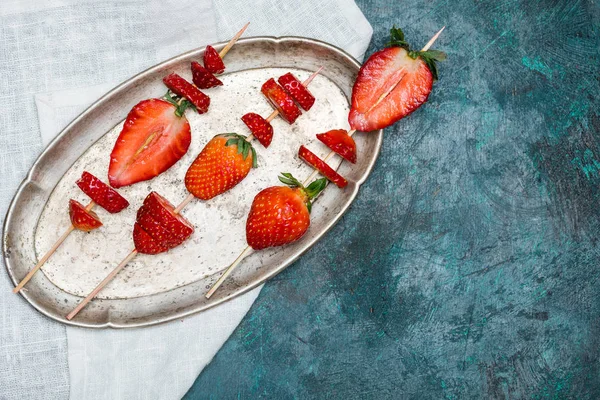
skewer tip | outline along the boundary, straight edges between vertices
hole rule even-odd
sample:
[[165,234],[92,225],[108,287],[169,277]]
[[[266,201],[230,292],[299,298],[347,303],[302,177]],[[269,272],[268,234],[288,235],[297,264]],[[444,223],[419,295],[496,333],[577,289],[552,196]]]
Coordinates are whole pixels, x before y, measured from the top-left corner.
[[441,34],[444,30],[446,27],[447,26],[443,26],[429,41],[423,48],[421,51],[426,51],[431,47]]

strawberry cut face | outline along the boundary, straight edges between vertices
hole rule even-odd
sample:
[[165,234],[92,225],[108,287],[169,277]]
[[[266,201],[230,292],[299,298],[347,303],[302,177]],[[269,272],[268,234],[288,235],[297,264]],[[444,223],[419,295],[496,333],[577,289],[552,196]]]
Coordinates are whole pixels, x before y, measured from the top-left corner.
[[331,130],[324,133],[316,134],[317,138],[332,150],[351,163],[356,163],[356,145],[354,140],[345,130],[339,129]]
[[157,99],[142,100],[130,111],[120,134],[111,153],[108,176],[111,186],[117,188],[153,178],[168,169],[178,161],[187,151],[191,142],[191,133],[190,126],[185,116],[179,117],[175,114],[175,106],[165,101]]
[[429,68],[421,58],[412,59],[404,48],[398,47],[391,47],[379,51],[373,54],[361,68],[352,90],[352,104],[349,116],[350,128],[366,132],[385,128],[411,113],[426,101],[432,88],[433,77]]
[[101,222],[97,215],[93,211],[89,211],[80,203],[75,200],[71,199],[69,202],[69,213],[71,222],[76,229],[87,232],[98,228],[102,226]]
[[293,100],[276,81],[272,78],[262,85],[261,90],[264,95],[268,100],[278,111],[282,118],[292,125],[301,114],[300,110]]
[[344,188],[348,184],[347,180],[337,173],[337,172],[321,159],[304,146],[300,146],[299,153],[299,157],[303,159],[307,163],[317,170],[330,181],[339,187]]

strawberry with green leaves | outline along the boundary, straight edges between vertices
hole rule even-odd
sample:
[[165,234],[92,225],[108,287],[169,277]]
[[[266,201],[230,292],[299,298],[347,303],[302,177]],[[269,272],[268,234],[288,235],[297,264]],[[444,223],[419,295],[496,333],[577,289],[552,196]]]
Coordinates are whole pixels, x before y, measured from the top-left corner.
[[185,185],[189,192],[199,199],[208,200],[233,188],[247,176],[251,168],[256,167],[256,152],[245,136],[234,133],[226,133],[214,136],[206,145],[188,169],[185,178]]
[[289,173],[283,173],[278,179],[287,186],[275,186],[264,189],[256,195],[251,206],[246,225],[246,235],[247,243],[255,250],[261,250],[269,247],[280,246],[291,243],[301,238],[306,232],[310,224],[311,201],[326,187],[327,181],[323,178],[314,181],[309,186],[305,187]]
[[445,53],[436,50],[418,51],[411,50],[401,29],[395,27],[391,28],[391,40],[387,47],[371,55],[361,68],[353,88],[349,122],[352,129],[366,132],[386,128],[400,119],[408,115],[419,107],[427,100],[432,88],[433,81],[438,78],[436,63],[445,59]]

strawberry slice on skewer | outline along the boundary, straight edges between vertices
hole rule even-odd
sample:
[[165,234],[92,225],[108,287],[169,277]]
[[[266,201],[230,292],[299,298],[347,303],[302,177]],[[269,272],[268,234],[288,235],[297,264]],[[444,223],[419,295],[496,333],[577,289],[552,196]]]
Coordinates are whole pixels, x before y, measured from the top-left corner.
[[212,46],[208,45],[205,50],[203,58],[204,66],[207,70],[214,74],[222,74],[225,70],[225,65],[220,55]]
[[301,115],[301,111],[296,105],[293,100],[273,78],[271,78],[261,86],[261,91],[267,99],[279,113],[289,124],[293,124],[297,118]]
[[306,111],[310,110],[313,105],[315,101],[315,98],[305,86],[291,73],[287,73],[279,77],[278,80],[279,83],[288,94]]
[[352,104],[349,116],[349,122],[352,129],[364,131],[370,131],[385,128],[414,111],[426,101],[431,91],[433,82],[437,77],[436,61],[441,61],[445,59],[445,54],[437,50],[417,51],[411,51],[405,39],[402,30],[394,27],[391,31],[391,39],[390,46],[371,55],[361,68],[359,72],[352,91]]
[[315,135],[317,138],[333,151],[351,163],[356,163],[356,144],[353,138],[343,129],[336,129]]
[[255,138],[266,148],[270,145],[273,135],[273,127],[268,121],[258,114],[254,113],[248,113],[241,117],[243,122],[247,125],[250,130]]
[[233,133],[227,133],[213,137],[190,166],[185,177],[185,185],[189,192],[199,199],[208,200],[231,189],[244,179],[252,167],[256,167],[256,154],[254,149],[244,136]]
[[256,250],[264,249],[269,247],[280,246],[293,242],[301,238],[307,232],[310,222],[311,200],[317,196],[326,186],[326,180],[322,178],[315,181],[306,188],[289,173],[284,173],[279,178],[281,182],[287,185],[270,187],[263,190],[256,195],[251,206],[246,225],[246,238],[249,246]]
[[301,146],[298,153],[301,158],[310,165],[317,170],[330,181],[337,185],[338,187],[343,188],[348,184],[347,180],[340,175],[327,164],[317,156],[304,146]]
[[172,73],[163,78],[163,82],[173,93],[184,97],[192,103],[196,109],[198,113],[202,114],[207,112],[210,104],[210,98],[193,85],[177,74]]
[[182,216],[175,212],[174,206],[167,200],[156,192],[151,192],[146,198],[142,206],[138,211],[137,216],[137,220],[143,222],[145,214],[148,214],[170,233],[173,246],[177,246],[187,239],[194,231],[193,225]]
[[166,101],[158,99],[150,99],[139,102],[129,113],[122,130],[111,153],[108,176],[111,186],[117,188],[150,179],[165,171],[177,162],[187,151],[191,142],[191,133],[190,126],[185,116],[180,116],[175,115],[176,107]]
[[107,211],[111,213],[117,213],[129,206],[129,202],[112,188],[90,173],[84,170],[80,179],[76,183],[81,190],[87,195],[97,204],[104,208]]
[[146,232],[138,222],[135,222],[133,232],[133,239],[136,251],[143,254],[158,254],[169,250],[169,246],[165,243],[160,241],[155,240],[148,232]]
[[193,82],[198,88],[202,89],[206,89],[214,87],[223,85],[222,81],[215,77],[215,75],[209,71],[207,69],[197,62],[193,61],[191,64],[192,75],[193,77]]
[[102,223],[98,217],[97,214],[92,211],[88,211],[82,204],[75,200],[71,199],[69,202],[69,213],[71,222],[74,228],[85,232],[89,232],[102,226]]

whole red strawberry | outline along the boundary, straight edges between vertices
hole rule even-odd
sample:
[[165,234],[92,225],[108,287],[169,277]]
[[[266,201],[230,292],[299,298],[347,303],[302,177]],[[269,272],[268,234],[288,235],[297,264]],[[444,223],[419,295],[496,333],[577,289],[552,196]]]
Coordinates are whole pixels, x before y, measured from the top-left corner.
[[199,199],[208,200],[231,189],[247,176],[251,168],[256,166],[256,154],[254,149],[244,136],[233,133],[225,133],[214,137],[206,145],[188,169],[185,178],[185,185],[189,192]]
[[254,199],[248,217],[246,227],[246,236],[247,242],[253,249],[258,250],[270,247],[284,245],[300,239],[306,232],[310,224],[311,201],[326,187],[326,179],[322,178],[314,181],[306,188],[289,173],[284,173],[279,178],[281,182],[287,185],[270,187],[259,192]]
[[436,61],[441,61],[445,59],[445,54],[437,50],[419,51],[411,51],[405,39],[402,30],[394,27],[391,31],[391,39],[390,46],[371,55],[361,68],[359,72],[352,91],[352,103],[349,115],[349,122],[352,129],[366,132],[385,128],[414,111],[426,101],[432,88],[433,80],[437,79]]

